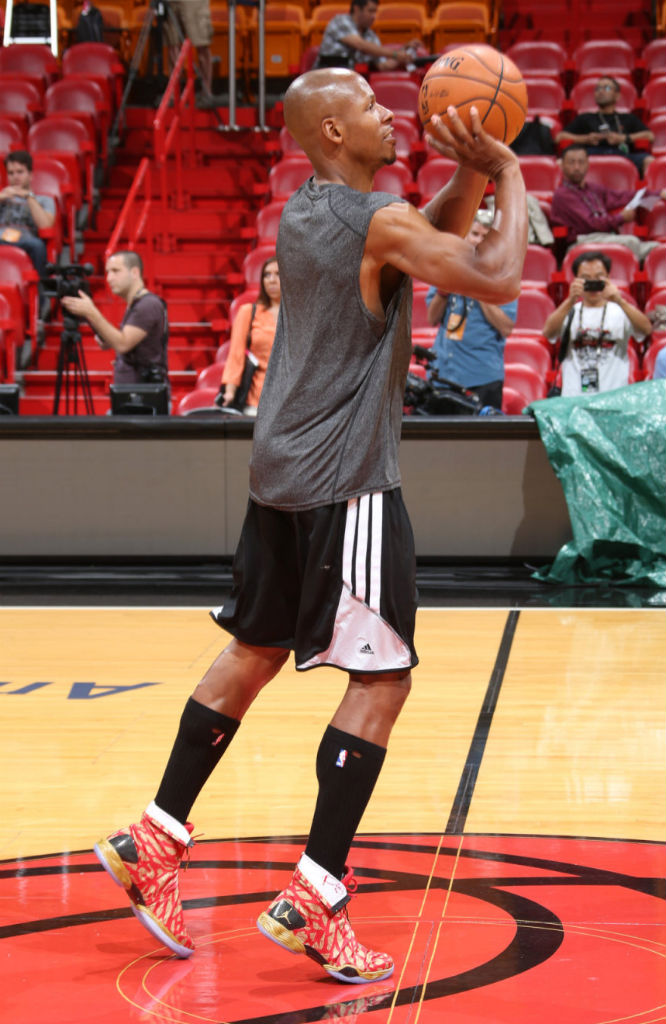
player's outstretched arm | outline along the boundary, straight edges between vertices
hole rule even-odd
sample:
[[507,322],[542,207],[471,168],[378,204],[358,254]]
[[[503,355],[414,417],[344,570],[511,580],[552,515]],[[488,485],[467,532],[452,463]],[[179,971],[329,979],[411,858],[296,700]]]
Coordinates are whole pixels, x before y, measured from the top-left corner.
[[[465,127],[454,107],[449,107],[447,113],[449,124],[437,115],[433,115],[426,129],[433,147],[441,154],[457,162],[459,167],[450,180],[424,208],[422,212],[431,223],[440,230],[451,232],[465,237],[482,199],[488,179],[497,183],[498,177],[504,173],[508,165],[519,168],[518,160],[511,150],[485,132],[477,109],[471,108],[471,132]],[[527,209],[523,209],[526,231]]]

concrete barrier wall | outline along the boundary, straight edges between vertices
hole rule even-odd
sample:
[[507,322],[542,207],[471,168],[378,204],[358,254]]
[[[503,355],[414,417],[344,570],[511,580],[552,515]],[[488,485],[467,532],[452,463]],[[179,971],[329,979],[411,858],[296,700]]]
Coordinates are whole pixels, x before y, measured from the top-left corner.
[[[1,417],[0,422],[0,477],[4,482],[0,519],[0,558],[155,557],[224,557],[233,554],[246,505],[252,423],[217,419],[25,418]],[[401,455],[404,495],[414,528],[418,556],[425,558],[523,558],[552,556],[572,535],[563,493],[549,463],[534,422],[524,417],[483,419],[405,419]]]

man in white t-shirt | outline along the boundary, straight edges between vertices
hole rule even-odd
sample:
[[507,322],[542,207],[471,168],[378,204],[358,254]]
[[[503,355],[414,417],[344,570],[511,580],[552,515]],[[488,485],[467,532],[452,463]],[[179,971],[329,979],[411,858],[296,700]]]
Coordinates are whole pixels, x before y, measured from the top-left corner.
[[589,251],[579,255],[572,264],[574,276],[567,297],[547,319],[543,328],[544,336],[554,344],[560,341],[558,356],[562,373],[562,396],[571,396],[609,391],[627,384],[629,379],[628,341],[633,336],[638,342],[651,332],[651,324],[647,316],[625,298],[619,290],[609,279],[612,261],[605,253]]

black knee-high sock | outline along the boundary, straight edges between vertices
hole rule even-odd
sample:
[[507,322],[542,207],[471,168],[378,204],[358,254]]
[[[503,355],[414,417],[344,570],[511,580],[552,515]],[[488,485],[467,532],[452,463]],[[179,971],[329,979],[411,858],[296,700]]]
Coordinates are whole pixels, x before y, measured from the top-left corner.
[[189,697],[182,714],[178,732],[155,801],[160,808],[184,824],[195,800],[239,728],[240,722],[205,706]]
[[311,830],[305,852],[313,860],[337,878],[342,878],[349,849],[378,777],[386,754],[386,749],[328,725],[318,750],[316,766],[319,789]]

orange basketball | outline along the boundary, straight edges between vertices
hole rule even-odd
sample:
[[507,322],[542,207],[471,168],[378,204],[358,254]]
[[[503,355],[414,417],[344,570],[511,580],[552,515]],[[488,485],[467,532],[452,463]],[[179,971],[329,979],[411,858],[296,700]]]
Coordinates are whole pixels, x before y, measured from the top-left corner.
[[519,70],[511,60],[492,47],[484,44],[468,44],[449,51],[437,59],[425,75],[419,95],[419,113],[422,123],[427,126],[432,114],[440,114],[445,121],[447,106],[454,106],[466,127],[470,128],[470,106],[476,106],[484,129],[489,134],[507,144],[514,140],[523,126],[527,109],[527,89]]

